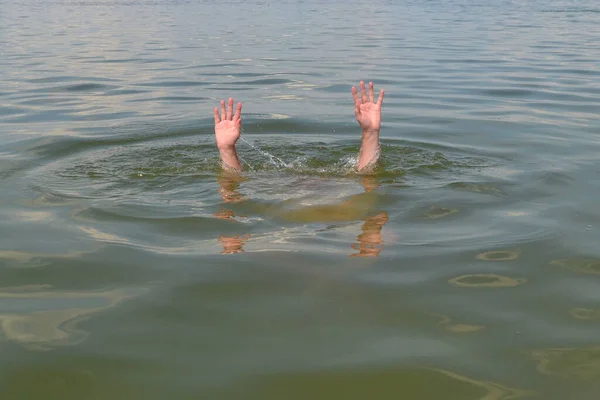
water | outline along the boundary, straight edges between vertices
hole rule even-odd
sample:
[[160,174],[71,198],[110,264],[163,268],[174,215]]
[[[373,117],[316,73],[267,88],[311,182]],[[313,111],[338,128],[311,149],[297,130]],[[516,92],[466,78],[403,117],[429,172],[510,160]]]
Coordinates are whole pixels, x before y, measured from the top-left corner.
[[[593,0],[509,1],[323,1],[218,3],[198,1],[24,1],[1,3],[0,34],[0,390],[3,399],[221,399],[394,398],[427,399],[597,399],[600,395],[600,215],[599,209],[600,9]],[[376,90],[385,89],[381,161],[373,176],[359,177],[352,171],[361,140],[349,89],[361,79],[374,81]],[[247,171],[241,178],[221,174],[213,137],[212,108],[229,95],[244,103],[244,137],[238,147]]]

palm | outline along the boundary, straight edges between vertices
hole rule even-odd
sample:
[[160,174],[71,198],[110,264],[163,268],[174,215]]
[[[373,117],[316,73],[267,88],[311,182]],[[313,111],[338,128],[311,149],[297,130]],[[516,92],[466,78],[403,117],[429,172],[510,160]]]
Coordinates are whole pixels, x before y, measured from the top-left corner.
[[235,125],[237,124],[233,121],[229,120],[223,120],[215,125],[215,132],[217,144],[218,148],[234,146],[240,136],[240,127]]
[[215,107],[214,111],[215,127],[215,134],[218,148],[221,149],[234,147],[240,136],[241,124],[242,124],[241,117],[242,104],[238,103],[235,114],[233,108],[234,102],[233,98],[230,97],[227,108],[225,101],[221,101],[221,112],[219,115],[219,108]]
[[372,81],[369,84],[369,90],[367,91],[364,82],[360,81],[360,95],[355,87],[352,87],[352,92],[355,103],[355,115],[359,124],[363,130],[379,130],[381,122],[381,108],[384,96],[384,91],[382,90],[379,95],[377,102],[375,102],[374,93],[374,89]]
[[367,130],[376,130],[380,129],[381,117],[381,107],[374,103],[369,102],[365,104],[361,104],[359,108],[359,113],[357,113],[356,118],[358,122],[362,129]]

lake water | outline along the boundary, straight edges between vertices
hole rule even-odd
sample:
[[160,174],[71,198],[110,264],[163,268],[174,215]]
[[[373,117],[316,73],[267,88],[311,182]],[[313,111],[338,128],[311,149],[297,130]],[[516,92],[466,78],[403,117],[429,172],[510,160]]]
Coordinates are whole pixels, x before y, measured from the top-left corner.
[[[0,4],[0,392],[2,399],[482,399],[599,399],[600,388],[600,6],[593,0],[471,1],[258,1],[90,0],[43,1],[25,0]],[[383,109],[382,160],[373,176],[357,176],[352,169],[361,141],[349,88],[364,79],[387,91]],[[221,174],[213,134],[212,107],[231,95],[244,103],[244,139],[238,146],[247,172],[238,178]]]

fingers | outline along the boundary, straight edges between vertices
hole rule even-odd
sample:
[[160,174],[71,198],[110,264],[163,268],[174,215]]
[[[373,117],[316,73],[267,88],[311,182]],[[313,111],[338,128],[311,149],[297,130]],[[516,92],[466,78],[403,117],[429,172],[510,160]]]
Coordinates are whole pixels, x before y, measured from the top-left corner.
[[221,121],[219,115],[219,109],[220,108],[216,107],[214,109],[214,118],[215,124],[217,124]]
[[360,81],[360,83],[361,95],[363,104],[368,102],[368,98],[367,97],[365,85],[364,81]]
[[381,90],[377,101],[377,104],[380,108],[382,105],[383,101],[385,92],[383,91],[385,90]]
[[353,86],[352,88],[352,92],[355,104],[355,113],[356,115],[360,114],[360,109],[361,101],[358,95],[358,93],[356,87]]
[[220,112],[219,107],[215,107],[214,111],[214,115],[215,123],[216,124],[222,121],[229,120],[233,121],[240,120],[241,125],[241,119],[242,103],[238,101],[237,107],[234,115],[233,105],[234,107],[234,99],[229,97],[228,104],[225,103],[225,100],[221,100],[220,105]]
[[238,129],[241,129],[242,122],[241,117],[242,107],[242,103],[240,102],[238,102],[235,114],[233,118],[233,121],[235,125]]
[[368,91],[369,97],[369,101],[373,103],[374,103],[374,87],[373,82],[369,82],[369,93]]
[[227,112],[227,118],[228,120],[232,120],[233,108],[234,103],[234,99],[233,98],[229,98]]
[[234,121],[240,120],[241,119],[242,103],[240,102],[238,102],[235,114],[233,118]]

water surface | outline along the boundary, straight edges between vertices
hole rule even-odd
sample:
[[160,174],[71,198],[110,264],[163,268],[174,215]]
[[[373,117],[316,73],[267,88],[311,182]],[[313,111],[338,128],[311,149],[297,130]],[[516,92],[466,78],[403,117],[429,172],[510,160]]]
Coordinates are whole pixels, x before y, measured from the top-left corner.
[[[597,399],[600,394],[600,216],[599,206],[600,10],[594,1],[324,1],[215,3],[204,1],[24,1],[3,4],[0,18],[0,324],[1,332],[0,391],[6,399],[199,399],[409,398],[414,399]],[[372,176],[358,176],[352,171],[361,140],[349,88],[363,78],[386,90],[381,162]],[[244,103],[244,139],[238,146],[246,171],[240,178],[221,173],[213,136],[211,108],[229,95]]]

